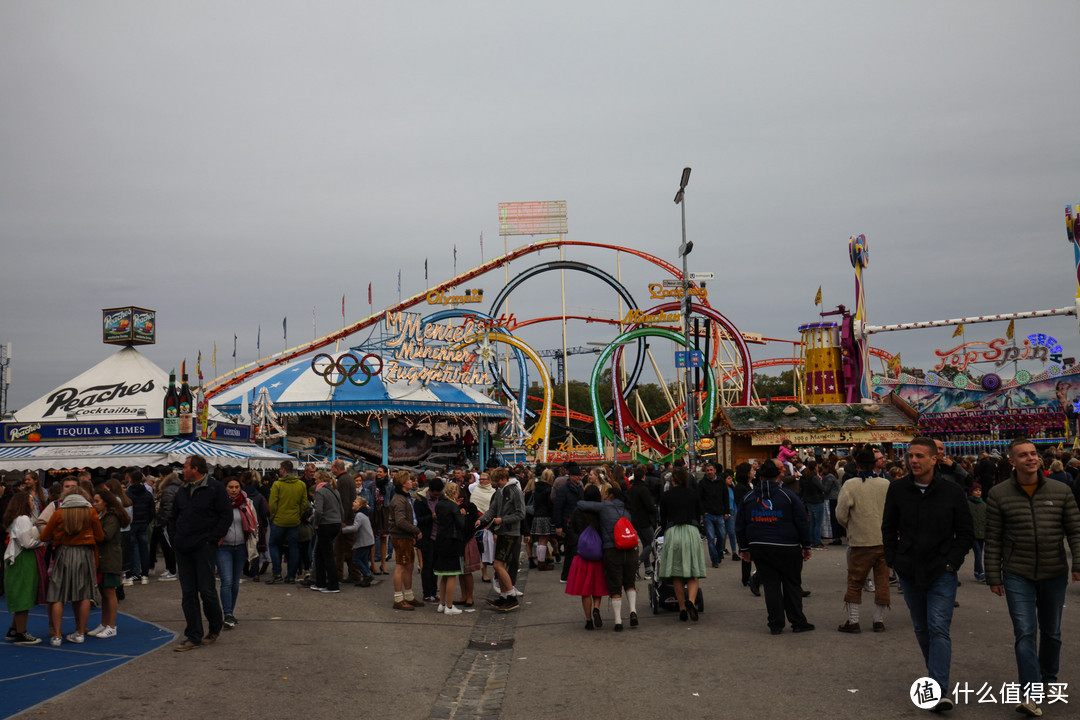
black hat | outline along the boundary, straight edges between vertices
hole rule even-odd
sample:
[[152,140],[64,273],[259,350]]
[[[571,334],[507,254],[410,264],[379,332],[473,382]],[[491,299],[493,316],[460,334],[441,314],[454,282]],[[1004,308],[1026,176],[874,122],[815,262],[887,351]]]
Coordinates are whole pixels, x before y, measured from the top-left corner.
[[571,461],[566,464],[566,468],[568,475],[577,476],[582,475],[581,469],[577,462]]
[[762,463],[758,471],[758,477],[765,479],[774,479],[780,476],[780,469],[772,459],[769,459]]

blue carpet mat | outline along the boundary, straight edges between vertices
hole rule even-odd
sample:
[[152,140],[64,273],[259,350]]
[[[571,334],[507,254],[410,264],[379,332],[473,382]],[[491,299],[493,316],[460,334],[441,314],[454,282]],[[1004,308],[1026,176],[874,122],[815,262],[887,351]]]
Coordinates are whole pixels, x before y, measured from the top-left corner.
[[[82,684],[137,657],[174,641],[178,635],[174,632],[121,613],[117,620],[118,637],[101,640],[88,636],[83,644],[75,644],[64,641],[60,648],[49,645],[48,622],[45,606],[40,605],[31,610],[27,627],[29,632],[43,640],[41,644],[30,646],[18,646],[8,641],[0,642],[0,717],[9,717]],[[74,631],[75,623],[68,603],[65,608],[62,626],[65,635]],[[0,614],[0,631],[6,632],[12,620],[3,601],[4,614]],[[88,630],[97,627],[100,621],[100,609],[91,610]]]

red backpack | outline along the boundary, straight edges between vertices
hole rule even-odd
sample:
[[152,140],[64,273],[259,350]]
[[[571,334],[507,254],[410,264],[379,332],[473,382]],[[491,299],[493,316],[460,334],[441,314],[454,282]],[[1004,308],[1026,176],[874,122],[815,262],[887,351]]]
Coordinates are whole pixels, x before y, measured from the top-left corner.
[[637,533],[629,519],[625,517],[620,517],[615,526],[614,531],[614,540],[616,548],[622,550],[634,549],[637,547],[639,540]]

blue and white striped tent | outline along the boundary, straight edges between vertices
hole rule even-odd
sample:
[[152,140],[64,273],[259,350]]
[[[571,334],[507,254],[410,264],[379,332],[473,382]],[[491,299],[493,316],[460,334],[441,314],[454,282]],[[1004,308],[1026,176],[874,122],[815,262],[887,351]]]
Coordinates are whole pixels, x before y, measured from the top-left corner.
[[204,456],[210,465],[264,469],[276,468],[282,460],[294,460],[291,456],[251,444],[237,445],[183,439],[106,444],[85,443],[68,445],[60,444],[0,444],[0,470],[31,470],[73,467],[97,468],[131,466],[155,466],[182,463],[190,455],[196,454]]
[[[247,396],[249,407],[253,405],[261,388],[267,387],[275,413],[283,415],[350,413],[430,414],[448,416],[510,417],[510,410],[478,391],[465,386],[433,381],[408,383],[404,381],[384,382],[381,375],[375,376],[362,387],[347,381],[335,388],[311,368],[311,358],[291,362],[283,367],[271,370],[228,390],[211,400],[213,407],[232,416],[240,412],[243,398]],[[331,375],[336,380],[341,376]]]

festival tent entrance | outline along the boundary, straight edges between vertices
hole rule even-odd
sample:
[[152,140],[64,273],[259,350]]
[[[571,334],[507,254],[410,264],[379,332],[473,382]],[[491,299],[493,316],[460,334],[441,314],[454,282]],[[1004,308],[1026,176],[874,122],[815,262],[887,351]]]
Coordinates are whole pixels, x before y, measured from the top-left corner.
[[1,423],[3,436],[0,443],[0,471],[164,465],[182,462],[189,454],[203,454],[211,464],[256,468],[271,468],[292,457],[247,443],[224,443],[162,436],[163,401],[168,385],[168,374],[133,347],[128,345],[70,381],[53,390],[14,414],[14,421]]
[[[245,399],[253,407],[260,390],[266,388],[274,413],[280,416],[330,416],[329,444],[335,456],[341,439],[337,427],[338,416],[367,417],[357,430],[359,434],[372,436],[384,464],[391,465],[390,432],[391,420],[397,416],[408,416],[417,422],[423,419],[460,418],[477,421],[480,458],[485,458],[488,450],[484,419],[509,419],[511,410],[470,387],[435,381],[385,381],[382,375],[374,375],[364,385],[357,385],[330,369],[326,378],[315,370],[310,359],[301,359],[255,377],[213,398],[212,403],[217,410],[232,415],[238,414]],[[372,427],[370,434],[364,428]]]

